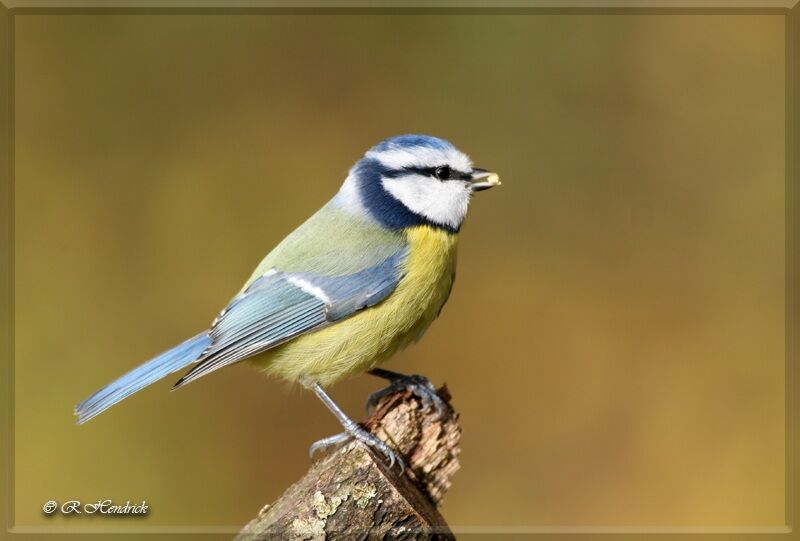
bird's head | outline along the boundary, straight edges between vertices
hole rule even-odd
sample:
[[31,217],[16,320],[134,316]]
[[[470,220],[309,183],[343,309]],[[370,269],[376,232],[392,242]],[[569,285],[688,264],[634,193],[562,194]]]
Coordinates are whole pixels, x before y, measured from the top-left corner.
[[402,135],[386,139],[373,147],[354,165],[336,199],[340,203],[354,211],[366,213],[386,227],[397,229],[418,225],[430,225],[452,231],[458,230],[466,214],[472,194],[500,184],[498,176],[483,169],[473,167],[471,160],[446,140],[424,135]]

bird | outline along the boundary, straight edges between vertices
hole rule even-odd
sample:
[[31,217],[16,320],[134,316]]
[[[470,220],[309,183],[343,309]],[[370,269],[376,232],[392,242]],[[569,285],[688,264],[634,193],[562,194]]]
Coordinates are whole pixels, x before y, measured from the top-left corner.
[[419,396],[426,407],[435,406],[441,415],[444,406],[430,380],[418,375],[405,375],[377,367],[399,350],[420,339],[440,313],[454,284],[459,233],[473,194],[501,184],[498,174],[473,166],[471,159],[447,140],[428,135],[406,134],[387,138],[369,149],[350,169],[337,194],[268,253],[235,296],[204,331],[131,370],[79,403],[73,412],[81,425],[120,401],[170,374],[191,367],[174,385],[174,390],[233,363],[245,360],[263,373],[302,385],[315,393],[341,424],[344,432],[320,440],[311,446],[310,454],[353,438],[382,453],[392,466],[403,461],[389,446],[351,419],[331,398],[325,389],[344,379],[365,372],[389,380],[389,386],[369,396],[368,409],[387,393],[404,388]]

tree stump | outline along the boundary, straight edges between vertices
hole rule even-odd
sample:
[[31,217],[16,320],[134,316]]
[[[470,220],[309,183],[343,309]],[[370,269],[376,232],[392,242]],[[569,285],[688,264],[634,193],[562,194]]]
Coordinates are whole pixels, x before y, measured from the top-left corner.
[[433,407],[426,411],[417,397],[406,391],[398,392],[384,397],[363,425],[390,445],[405,461],[407,469],[401,474],[397,465],[390,470],[383,457],[359,442],[350,442],[314,462],[304,477],[288,489],[274,504],[265,506],[237,537],[236,541],[284,540],[301,541],[367,539],[455,539],[436,508],[451,484],[452,475],[459,469],[458,455],[461,431],[457,415],[450,406],[450,396],[445,386],[437,391],[447,405],[447,413],[440,419]]

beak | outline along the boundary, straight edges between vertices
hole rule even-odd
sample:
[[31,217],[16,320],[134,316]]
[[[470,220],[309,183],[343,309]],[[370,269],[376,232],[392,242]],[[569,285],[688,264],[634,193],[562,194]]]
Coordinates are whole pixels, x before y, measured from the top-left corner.
[[469,180],[470,186],[473,192],[485,190],[501,184],[499,177],[496,173],[490,172],[484,169],[477,168],[473,168],[472,174]]

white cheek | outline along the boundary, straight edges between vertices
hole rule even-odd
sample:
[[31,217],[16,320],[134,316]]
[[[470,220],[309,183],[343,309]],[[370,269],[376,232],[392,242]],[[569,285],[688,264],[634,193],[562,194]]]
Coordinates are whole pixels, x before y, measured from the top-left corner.
[[418,175],[408,175],[397,178],[382,178],[383,185],[390,194],[405,205],[409,210],[434,222],[456,228],[460,225],[466,214],[470,199],[470,191],[464,183],[459,181],[440,181],[429,177]]

